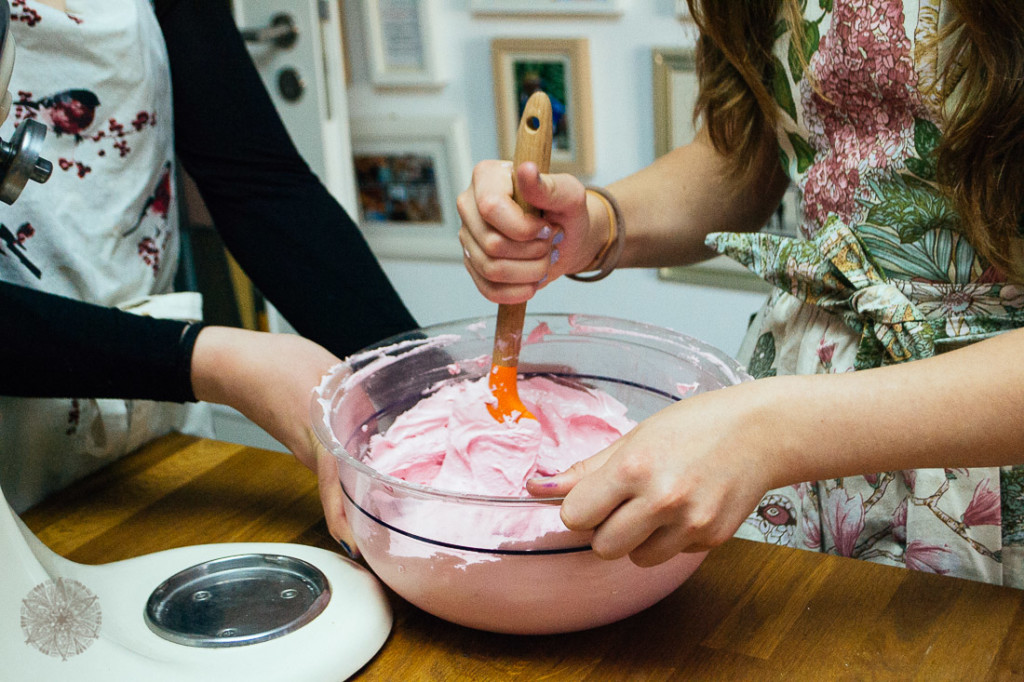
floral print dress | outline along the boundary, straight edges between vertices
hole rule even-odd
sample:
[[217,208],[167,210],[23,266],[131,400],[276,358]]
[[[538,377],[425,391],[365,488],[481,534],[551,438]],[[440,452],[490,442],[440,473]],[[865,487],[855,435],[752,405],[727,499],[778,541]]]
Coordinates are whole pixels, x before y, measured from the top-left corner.
[[[802,239],[791,239],[775,235],[722,233],[709,235],[708,244],[739,261],[776,287],[754,321],[739,353],[756,379],[773,375],[844,372],[928,357],[1024,324],[1024,288],[1004,282],[959,233],[954,206],[935,188],[934,150],[941,136],[938,57],[920,46],[935,36],[945,12],[939,0],[804,0],[804,62],[786,31],[779,30],[774,95],[781,110],[780,152],[785,169],[804,195]],[[741,537],[988,582],[1024,587],[1024,467],[892,471],[807,483],[770,491],[737,533]],[[813,72],[817,93],[804,76],[802,62]]]

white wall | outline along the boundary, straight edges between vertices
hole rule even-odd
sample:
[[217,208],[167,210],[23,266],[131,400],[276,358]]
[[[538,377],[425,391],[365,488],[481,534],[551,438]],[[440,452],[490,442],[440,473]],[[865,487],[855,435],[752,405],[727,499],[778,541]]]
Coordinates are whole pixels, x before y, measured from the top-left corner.
[[[379,90],[370,85],[363,32],[365,24],[359,0],[345,0],[346,41],[352,79],[347,92],[350,116],[422,115],[433,116],[461,114],[468,121],[470,154],[473,162],[498,156],[489,44],[493,37],[589,37],[594,113],[596,169],[588,184],[606,184],[653,162],[654,126],[651,110],[652,92],[651,48],[692,45],[693,27],[676,19],[673,0],[625,0],[625,12],[616,18],[529,18],[473,16],[469,10],[469,0],[437,0],[437,38],[442,46],[442,64],[448,84],[441,90]],[[589,284],[560,279],[540,292],[529,304],[529,311],[599,313],[662,325],[698,337],[730,353],[736,352],[748,320],[765,297],[760,294],[661,281],[654,271],[622,270],[601,282]],[[383,266],[416,317],[423,325],[465,317],[494,314],[497,307],[481,297],[460,263],[384,259]]]

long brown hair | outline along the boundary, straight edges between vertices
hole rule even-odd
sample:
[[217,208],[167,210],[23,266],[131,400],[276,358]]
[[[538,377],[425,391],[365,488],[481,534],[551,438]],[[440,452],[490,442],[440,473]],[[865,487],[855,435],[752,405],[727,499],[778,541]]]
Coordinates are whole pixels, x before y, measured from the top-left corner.
[[[980,254],[1009,276],[1024,278],[1020,246],[1024,217],[1024,3],[1020,0],[947,0],[954,16],[928,48],[937,50],[941,43],[945,57],[941,65],[944,137],[936,151],[936,181],[954,203],[961,219],[960,229]],[[778,112],[771,92],[774,75],[773,46],[777,22],[784,17],[796,41],[801,40],[799,0],[688,0],[690,11],[701,32],[698,42],[698,71],[701,89],[696,108],[716,148],[731,158],[736,174],[753,172],[752,162],[774,131]]]

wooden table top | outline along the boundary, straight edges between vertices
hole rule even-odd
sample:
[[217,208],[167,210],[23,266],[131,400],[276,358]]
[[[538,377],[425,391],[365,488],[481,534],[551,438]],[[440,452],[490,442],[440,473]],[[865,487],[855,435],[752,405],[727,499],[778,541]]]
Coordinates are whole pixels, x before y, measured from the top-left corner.
[[[490,680],[849,679],[947,680],[1024,679],[1024,591],[999,587],[734,539],[712,551],[696,573],[673,594],[644,612],[614,624],[584,632],[547,636],[496,635],[450,624],[417,609],[389,592],[395,620],[391,635],[377,656],[352,679],[362,680]],[[286,454],[173,434],[101,471],[23,515],[25,522],[51,549],[72,560],[85,564],[103,563],[186,545],[241,541],[294,542],[336,550],[322,517],[314,476]]]

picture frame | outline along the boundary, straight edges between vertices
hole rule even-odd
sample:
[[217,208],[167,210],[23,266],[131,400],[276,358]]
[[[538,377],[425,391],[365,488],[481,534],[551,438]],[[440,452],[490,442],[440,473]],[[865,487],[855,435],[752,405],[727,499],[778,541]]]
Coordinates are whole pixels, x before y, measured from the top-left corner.
[[603,15],[612,16],[621,14],[624,0],[470,0],[470,10],[476,14],[548,15]]
[[377,256],[423,260],[461,260],[463,256],[458,237],[461,221],[456,209],[456,194],[469,185],[470,157],[468,151],[468,127],[462,116],[422,117],[355,117],[351,119],[352,149],[360,228]]
[[589,41],[585,38],[553,38],[549,39],[495,38],[491,43],[493,79],[499,148],[501,158],[512,159],[521,111],[529,94],[538,89],[547,92],[552,100],[554,129],[551,159],[551,171],[585,175],[593,174],[595,166],[589,48]]
[[690,48],[652,48],[652,79],[655,150],[655,156],[659,157],[671,150],[692,140],[696,132],[693,120],[693,112],[698,91],[695,50]]
[[[662,280],[737,290],[766,293],[771,291],[772,286],[737,262],[725,256],[718,256],[707,261],[693,265],[659,268],[658,278]],[[800,236],[799,226],[802,221],[800,190],[793,184],[787,190],[778,209],[761,231],[796,238]]]
[[[653,105],[655,138],[654,149],[655,157],[659,157],[679,146],[689,143],[696,134],[693,113],[698,91],[695,52],[692,48],[652,48]],[[724,256],[719,256],[698,264],[659,269],[659,279],[749,291],[769,291],[771,286],[736,262]],[[794,212],[799,205],[799,196],[790,190],[777,212],[763,230],[796,237],[799,219]],[[685,2],[680,3],[685,9]]]
[[436,14],[435,0],[362,0],[362,10],[365,23],[365,33],[371,82],[376,86],[386,88],[440,88],[446,83],[441,68],[439,45],[435,36]]
[[351,35],[346,20],[346,2],[349,0],[337,0],[339,21],[339,27],[342,50],[342,57],[344,64],[344,80],[346,86],[350,86],[353,82],[350,48],[349,49]]

